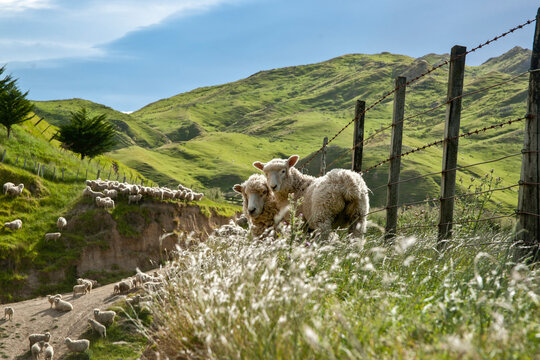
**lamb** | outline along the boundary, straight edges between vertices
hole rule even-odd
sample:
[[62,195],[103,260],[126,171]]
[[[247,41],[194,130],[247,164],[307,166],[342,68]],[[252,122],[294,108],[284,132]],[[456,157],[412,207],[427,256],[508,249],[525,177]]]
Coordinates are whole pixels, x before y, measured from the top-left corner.
[[38,360],[41,353],[43,349],[44,341],[39,341],[32,345],[30,349],[31,349],[32,356],[33,360]]
[[57,221],[57,227],[59,230],[63,230],[67,225],[67,220],[63,217],[59,217]]
[[89,340],[84,339],[76,340],[72,340],[68,337],[66,337],[64,343],[71,352],[80,352],[80,353],[84,352],[88,349],[90,344]]
[[11,307],[5,307],[4,312],[4,318],[10,319],[11,321],[14,314],[14,309]]
[[51,345],[47,342],[45,342],[42,348],[43,349],[44,359],[47,360],[52,360],[54,355],[54,351],[52,345]]
[[98,207],[109,208],[114,208],[115,206],[114,199],[113,201],[110,197],[106,197],[96,196],[95,198],[96,204]]
[[279,216],[279,211],[276,198],[268,186],[265,176],[261,174],[254,174],[241,184],[234,185],[233,190],[241,194],[243,198],[243,211],[245,215],[249,220],[251,224],[251,230],[254,236],[258,237],[262,235],[266,229],[273,227],[280,221]]
[[22,228],[22,220],[18,219],[17,219],[10,222],[6,222],[3,226],[11,230],[18,230]]
[[316,178],[302,174],[293,167],[298,160],[298,155],[293,155],[286,160],[280,159],[275,159],[266,164],[257,162],[253,165],[265,172],[270,186],[281,201],[290,193],[294,193],[296,198],[303,196],[304,200],[299,209],[303,214],[310,228],[324,233],[330,230],[333,225],[347,225],[349,229],[360,235],[365,233],[367,225],[367,214],[369,210],[369,204],[368,189],[360,174],[350,170],[340,169],[334,169],[322,177]]
[[116,315],[116,312],[112,311],[101,311],[98,309],[94,309],[94,318],[100,323],[106,326],[112,325],[113,322]]
[[128,198],[128,204],[135,203],[139,204],[138,203],[142,198],[142,194],[139,194],[135,195],[129,195]]
[[15,184],[10,182],[6,182],[3,186],[3,193],[6,194],[8,189],[15,186]]
[[49,332],[45,332],[44,334],[40,334],[38,333],[29,335],[28,339],[30,344],[29,343],[30,348],[36,343],[41,341],[45,342],[49,342],[51,335]]
[[60,238],[61,237],[61,233],[60,232],[56,232],[54,233],[46,233],[45,236],[45,240],[47,241],[52,240],[56,240]]
[[73,305],[70,303],[59,298],[55,298],[54,303],[55,301],[55,306],[56,310],[61,311],[67,312],[73,310]]
[[87,294],[89,286],[87,283],[80,285],[74,285],[73,290],[73,297],[75,297],[75,295],[80,294],[84,295]]
[[78,277],[77,282],[80,285],[87,284],[88,286],[88,292],[91,292],[92,288],[96,286],[97,285],[97,281],[95,280],[79,278]]
[[106,328],[104,325],[93,319],[88,319],[88,323],[89,323],[93,330],[100,334],[101,337],[105,338],[106,336]]
[[24,184],[22,184],[22,183],[17,186],[12,186],[7,188],[7,194],[13,196],[20,196],[24,188]]
[[289,204],[288,195],[293,193],[295,201],[303,196],[306,189],[315,179],[315,177],[302,173],[293,166],[299,161],[299,155],[293,155],[287,159],[274,159],[265,164],[257,161],[252,164],[258,169],[264,172],[267,178],[268,185],[275,195],[277,200],[279,209],[283,209]]

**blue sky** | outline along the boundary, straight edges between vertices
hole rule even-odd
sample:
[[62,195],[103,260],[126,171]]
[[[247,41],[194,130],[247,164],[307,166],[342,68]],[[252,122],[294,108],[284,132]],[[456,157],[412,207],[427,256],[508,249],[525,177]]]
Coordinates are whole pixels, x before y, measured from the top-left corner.
[[[107,105],[121,111],[134,111],[151,102],[199,87],[219,84],[240,79],[262,70],[318,62],[349,53],[371,54],[386,51],[417,57],[430,53],[447,53],[454,44],[471,47],[535,16],[540,3],[536,0],[461,0],[445,1],[423,0],[379,0],[375,1],[343,0],[80,0],[0,0],[0,64],[7,64],[8,72],[18,78],[21,89],[30,91],[29,98],[36,100],[49,100],[79,97]],[[533,24],[467,57],[468,65],[478,65],[489,58],[503,53],[516,45],[532,48]]]

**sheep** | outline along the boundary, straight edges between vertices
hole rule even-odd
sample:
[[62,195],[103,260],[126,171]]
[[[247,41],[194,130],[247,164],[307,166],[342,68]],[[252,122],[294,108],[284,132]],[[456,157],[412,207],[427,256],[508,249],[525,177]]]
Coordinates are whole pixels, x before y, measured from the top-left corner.
[[29,346],[30,348],[36,343],[40,341],[47,342],[51,341],[50,340],[51,334],[48,332],[43,333],[45,334],[40,334],[38,333],[29,335],[28,337],[29,341]]
[[55,301],[55,306],[56,310],[61,311],[67,312],[73,310],[73,305],[70,303],[61,299],[57,298],[55,298],[54,303]]
[[118,194],[117,190],[111,189],[106,189],[102,191],[105,196],[112,198],[110,199],[116,199]]
[[67,220],[63,217],[59,217],[57,221],[57,227],[59,230],[63,230],[67,225]]
[[[131,289],[132,285],[131,281],[125,280],[123,280],[117,284],[118,289],[118,293],[123,293],[127,292]],[[115,290],[116,292],[116,287]]]
[[55,295],[47,295],[48,301],[50,304],[50,309],[54,305],[56,297],[57,298],[62,299],[62,295],[61,294],[57,294]]
[[15,184],[10,182],[6,182],[3,186],[3,193],[6,194],[8,189],[15,186]]
[[274,227],[279,220],[279,211],[276,198],[268,186],[265,176],[260,174],[253,174],[244,183],[234,185],[233,190],[241,194],[243,198],[243,211],[245,215],[251,221],[251,230],[254,236],[261,236],[267,228]]
[[44,359],[47,360],[52,360],[54,355],[54,351],[52,345],[51,345],[47,342],[45,342],[42,348],[43,349]]
[[61,233],[60,232],[56,232],[54,233],[46,233],[45,236],[45,240],[47,241],[52,240],[56,240],[60,238],[61,237]]
[[97,285],[97,281],[95,280],[79,278],[78,277],[77,282],[80,285],[87,284],[88,286],[88,292],[91,292],[92,288],[96,286],[94,285]]
[[74,285],[73,288],[73,297],[75,297],[75,295],[80,294],[84,295],[87,294],[89,286],[86,282],[85,284],[79,285]]
[[297,155],[293,155],[287,159],[274,159],[265,164],[258,161],[254,162],[253,166],[265,173],[268,185],[275,195],[278,203],[278,207],[280,210],[285,208],[289,203],[288,198],[289,194],[294,194],[294,201],[302,197],[306,189],[315,179],[315,177],[302,173],[293,166],[298,162],[299,156]]
[[24,184],[20,184],[16,186],[12,186],[7,188],[7,194],[11,196],[20,196],[24,188]]
[[135,284],[139,283],[140,284],[142,285],[144,282],[153,281],[153,277],[140,271],[140,269],[138,268],[136,268],[137,273],[135,276]]
[[135,195],[129,195],[128,198],[128,204],[135,203],[139,204],[138,203],[142,198],[142,194],[139,194]]
[[89,340],[84,339],[76,340],[72,340],[68,337],[66,337],[64,341],[64,343],[71,352],[80,352],[80,353],[84,352],[88,349],[90,344]]
[[114,208],[115,206],[114,199],[113,201],[110,197],[106,197],[96,196],[95,200],[98,207],[109,208]]
[[11,307],[5,307],[4,312],[4,318],[10,319],[11,321],[14,314],[14,309]]
[[98,309],[94,309],[94,318],[100,323],[106,326],[111,325],[114,321],[114,317],[116,316],[116,312],[112,311],[101,311]]
[[88,197],[92,197],[90,198],[94,199],[98,196],[104,197],[105,196],[102,192],[98,192],[94,191],[89,187],[91,186],[87,186],[83,191],[83,196]]
[[129,305],[134,306],[139,304],[142,298],[140,294],[138,294],[132,298],[126,298],[125,300]]
[[286,160],[282,159],[275,159],[266,164],[256,162],[252,165],[265,172],[269,185],[277,196],[279,205],[286,199],[289,193],[295,193],[295,200],[303,196],[304,200],[298,209],[304,215],[308,225],[312,229],[327,233],[334,225],[345,225],[358,234],[365,233],[367,225],[367,214],[369,210],[369,204],[368,189],[360,174],[350,170],[340,169],[334,169],[324,176],[317,178],[302,174],[293,167],[298,160],[298,155],[293,155]]
[[102,324],[95,320],[90,318],[89,317],[88,322],[93,330],[97,332],[101,337],[105,338],[106,336],[106,327]]
[[30,348],[33,360],[35,360],[39,359],[39,355],[40,355],[43,349],[44,341],[40,341],[35,343]]
[[118,284],[115,284],[113,290],[113,294],[115,294],[120,293],[120,289]]
[[5,227],[11,230],[18,230],[22,228],[22,220],[18,219],[14,220],[13,221],[4,223],[4,227]]

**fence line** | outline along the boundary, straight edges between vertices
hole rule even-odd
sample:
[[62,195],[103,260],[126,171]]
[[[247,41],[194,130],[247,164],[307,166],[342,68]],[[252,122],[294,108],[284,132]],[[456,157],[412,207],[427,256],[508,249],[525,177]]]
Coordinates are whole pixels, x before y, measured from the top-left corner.
[[[507,31],[485,42],[480,44],[468,51],[453,58],[444,61],[430,69],[403,84],[401,87],[406,87],[422,78],[423,77],[462,57],[474,52],[506,36],[511,33],[528,25],[536,21],[536,19],[530,19],[524,23],[514,27]],[[357,115],[351,120],[328,141],[327,146],[360,116],[364,114],[379,104],[391,95],[395,93],[400,87],[396,87],[385,94],[368,107],[360,114]],[[323,149],[323,147],[321,147],[312,155],[307,159],[299,169],[301,170],[315,158]]]

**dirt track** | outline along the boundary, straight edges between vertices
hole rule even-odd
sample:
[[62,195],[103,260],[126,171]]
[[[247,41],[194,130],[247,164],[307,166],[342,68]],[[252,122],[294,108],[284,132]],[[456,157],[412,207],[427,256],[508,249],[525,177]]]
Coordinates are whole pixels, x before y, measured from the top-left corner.
[[[0,305],[0,359],[32,359],[29,349],[28,335],[35,333],[43,333],[48,330],[51,334],[50,342],[55,352],[54,359],[62,359],[67,353],[67,347],[63,343],[66,336],[76,340],[88,327],[87,319],[93,316],[93,308],[105,309],[122,297],[113,294],[114,283],[94,288],[90,294],[77,296],[73,299],[72,293],[63,294],[63,299],[73,304],[73,310],[65,313],[52,309],[46,297],[37,298],[16,303]],[[3,318],[5,306],[12,306],[15,312],[12,322]]]

